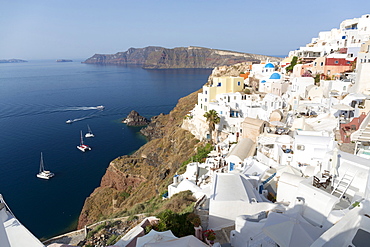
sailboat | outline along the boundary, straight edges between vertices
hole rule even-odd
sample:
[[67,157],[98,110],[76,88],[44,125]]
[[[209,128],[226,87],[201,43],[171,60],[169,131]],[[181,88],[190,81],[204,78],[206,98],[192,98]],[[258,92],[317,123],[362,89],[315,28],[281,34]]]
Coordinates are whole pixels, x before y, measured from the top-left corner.
[[87,138],[92,137],[94,137],[94,135],[91,130],[89,126],[90,125],[87,125],[88,129],[88,133],[85,134],[86,139]]
[[80,143],[80,145],[76,147],[83,152],[90,150],[92,150],[90,149],[92,148],[87,145],[83,144],[83,142],[82,129],[80,132],[81,136]]
[[41,152],[40,169],[38,174],[37,175],[38,178],[47,179],[48,179],[54,176],[54,174],[49,171],[48,171],[44,169],[43,156],[42,152]]

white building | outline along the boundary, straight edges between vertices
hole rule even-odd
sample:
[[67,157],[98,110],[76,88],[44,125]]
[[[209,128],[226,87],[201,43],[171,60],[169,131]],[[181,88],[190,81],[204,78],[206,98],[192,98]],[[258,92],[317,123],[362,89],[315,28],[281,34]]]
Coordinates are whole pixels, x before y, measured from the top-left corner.
[[356,79],[353,88],[351,88],[351,92],[359,93],[363,93],[369,95],[370,95],[370,45],[370,41],[368,41],[362,45],[361,48],[360,52],[358,54],[356,69],[357,73]]
[[347,57],[354,57],[358,51],[361,44],[368,41],[370,36],[370,15],[366,14],[358,18],[344,20],[340,25],[339,29],[335,28],[329,31],[320,32],[317,38],[313,38],[311,42],[304,47],[301,47],[297,50],[289,52],[289,56],[296,56],[301,57],[305,61],[313,61],[314,58],[318,57],[322,57],[335,51],[341,48],[351,48],[347,50]]

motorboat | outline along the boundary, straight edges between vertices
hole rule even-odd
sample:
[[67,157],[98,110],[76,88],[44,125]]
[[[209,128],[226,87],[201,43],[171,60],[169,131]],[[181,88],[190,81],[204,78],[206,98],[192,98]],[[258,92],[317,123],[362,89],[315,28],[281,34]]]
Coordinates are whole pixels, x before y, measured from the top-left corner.
[[70,119],[65,122],[68,124],[74,123],[73,122],[73,120]]
[[96,107],[96,109],[101,110],[103,110],[105,107],[102,105],[100,105]]
[[94,134],[92,132],[90,127],[88,126],[90,125],[87,125],[88,129],[88,133],[85,134],[86,139],[87,138],[94,137]]
[[91,150],[91,149],[92,148],[87,145],[83,143],[83,140],[82,131],[80,132],[81,134],[80,145],[76,147],[83,152]]
[[38,174],[37,175],[38,178],[47,179],[49,179],[54,176],[54,173],[51,172],[44,169],[43,155],[41,151],[40,169]]

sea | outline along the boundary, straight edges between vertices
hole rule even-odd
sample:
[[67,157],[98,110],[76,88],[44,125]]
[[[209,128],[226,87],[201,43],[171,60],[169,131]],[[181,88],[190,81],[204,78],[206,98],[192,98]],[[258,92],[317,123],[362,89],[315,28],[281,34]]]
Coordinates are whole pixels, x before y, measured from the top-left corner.
[[[133,109],[141,115],[150,118],[161,113],[169,113],[177,103],[178,99],[198,90],[206,81],[212,70],[204,69],[187,69],[147,70],[133,66],[110,66],[83,64],[79,61],[69,62],[59,62],[47,60],[22,63],[0,64],[0,192],[17,219],[37,237],[45,239],[76,229],[78,217],[85,200],[99,184],[110,162],[120,156],[130,154],[147,142],[146,138],[140,134],[140,128],[127,126],[121,122]],[[89,125],[95,138],[84,138],[84,142],[93,149],[85,154],[76,148],[80,143],[80,131],[85,134]],[[41,152],[43,153],[45,168],[56,174],[49,181],[35,177],[39,170]],[[103,111],[96,108],[100,105],[106,106]],[[72,124],[65,124],[68,119],[74,120]]]

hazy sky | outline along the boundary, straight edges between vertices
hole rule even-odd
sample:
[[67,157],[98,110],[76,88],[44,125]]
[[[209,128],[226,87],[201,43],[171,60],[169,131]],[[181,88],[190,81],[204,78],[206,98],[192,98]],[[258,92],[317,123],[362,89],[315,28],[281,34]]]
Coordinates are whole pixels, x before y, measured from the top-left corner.
[[148,46],[162,46],[168,48],[194,46],[270,55],[283,55],[306,44],[320,32],[339,27],[341,21],[370,13],[370,0],[313,0],[309,1],[291,0],[266,0],[262,1],[232,0],[132,0],[0,0],[0,59],[16,58],[29,60],[36,59],[85,59],[97,53],[110,54],[126,50],[131,47],[140,48]]

